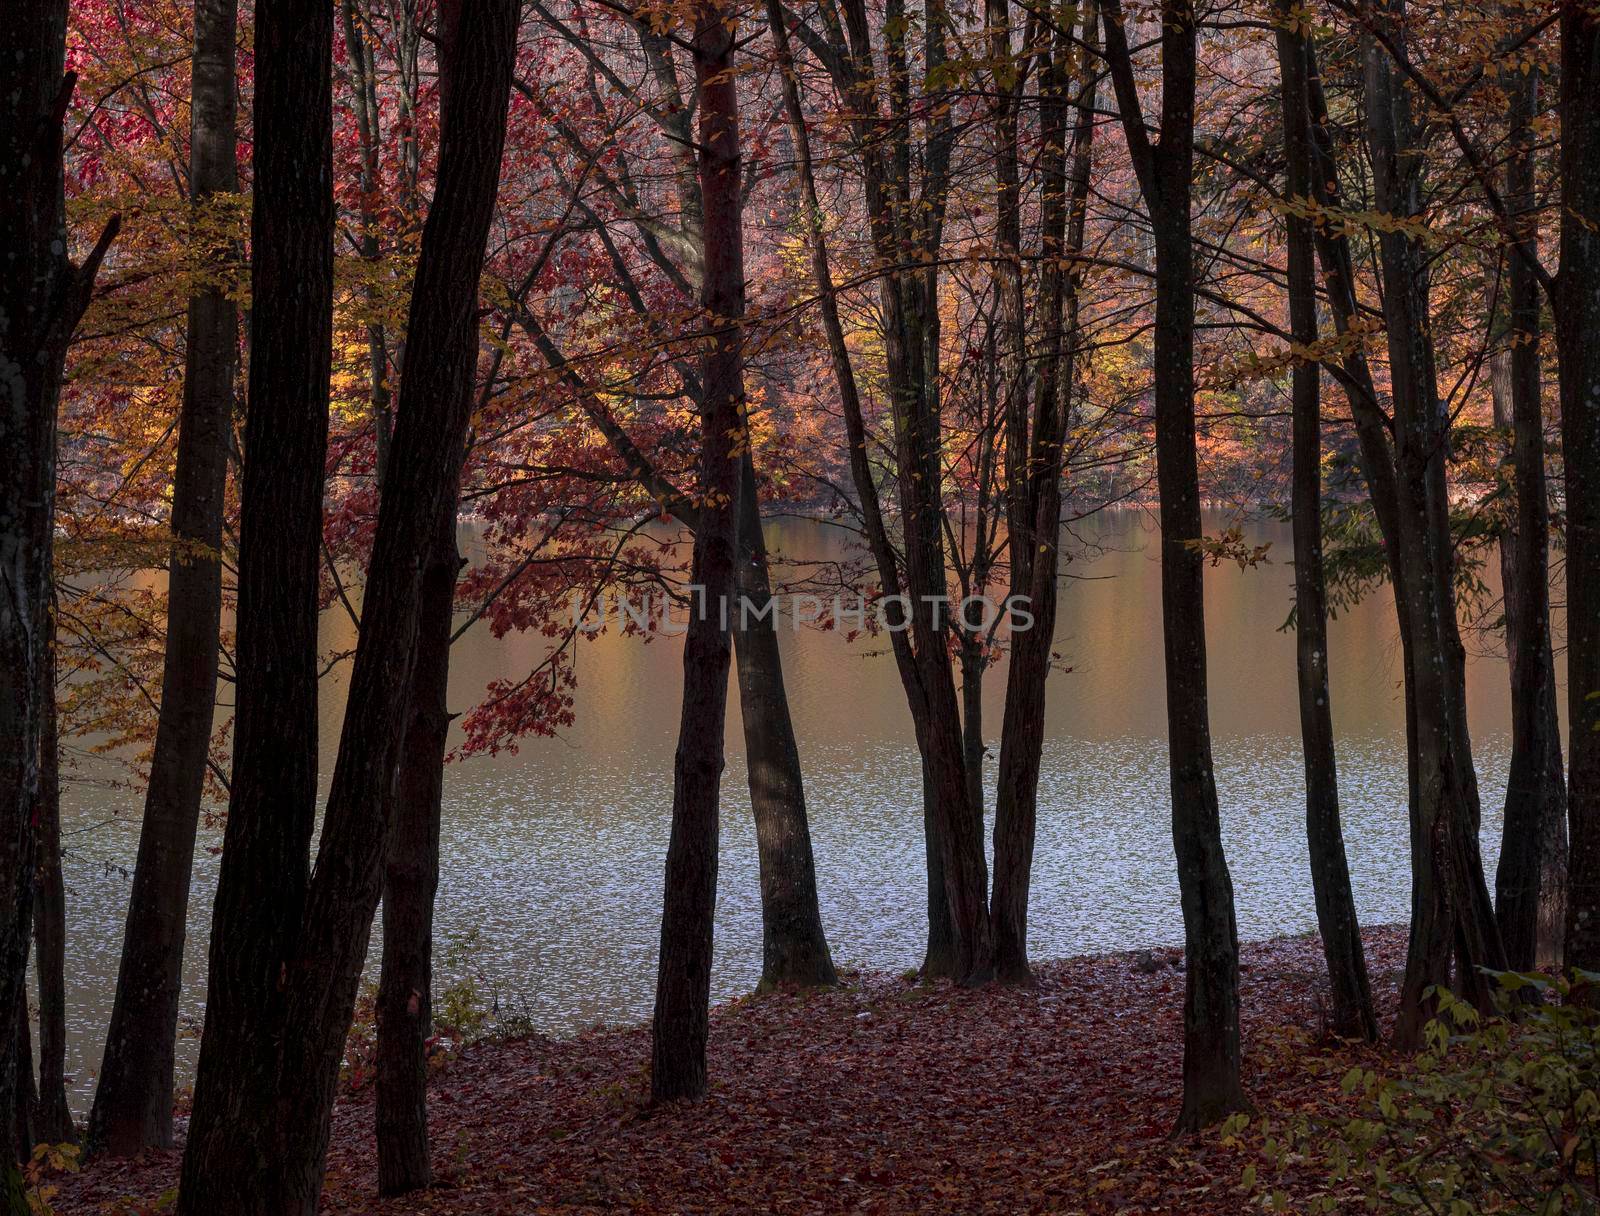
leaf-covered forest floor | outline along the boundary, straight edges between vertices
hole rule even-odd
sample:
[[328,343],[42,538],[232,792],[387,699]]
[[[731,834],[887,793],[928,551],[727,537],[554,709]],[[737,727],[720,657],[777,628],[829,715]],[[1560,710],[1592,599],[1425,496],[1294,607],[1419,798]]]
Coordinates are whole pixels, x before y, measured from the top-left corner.
[[[430,1102],[436,1185],[421,1194],[378,1202],[371,1090],[338,1104],[323,1210],[331,1213],[429,1214],[762,1212],[781,1213],[1173,1213],[1234,1216],[1256,1205],[1239,1183],[1249,1150],[1225,1146],[1215,1134],[1178,1142],[1168,1138],[1179,1104],[1183,978],[1179,951],[1168,949],[1041,964],[1037,988],[965,990],[876,973],[852,974],[834,991],[747,997],[714,1008],[711,1026],[711,1094],[702,1104],[645,1112],[648,1028],[594,1030],[572,1038],[483,1042],[467,1048],[436,1078]],[[1262,1117],[1340,1103],[1339,1079],[1358,1060],[1371,1067],[1376,1051],[1329,1042],[1325,1030],[1325,982],[1319,941],[1313,936],[1244,945],[1241,951],[1247,1088]],[[179,1156],[175,1150],[127,1162],[95,1162],[63,1184],[54,1204],[60,1213],[143,1213],[175,1185]],[[1392,1009],[1407,944],[1403,927],[1367,930],[1368,962],[1384,1021]],[[1322,1190],[1327,1180],[1310,1176],[1288,1184],[1288,1200]]]

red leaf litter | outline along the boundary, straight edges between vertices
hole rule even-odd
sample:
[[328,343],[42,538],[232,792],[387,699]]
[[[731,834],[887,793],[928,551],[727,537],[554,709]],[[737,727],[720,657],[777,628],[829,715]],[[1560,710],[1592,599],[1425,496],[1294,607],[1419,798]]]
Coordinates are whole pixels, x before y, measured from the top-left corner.
[[[836,990],[740,998],[713,1010],[710,1048],[711,1092],[703,1103],[651,1111],[644,1108],[649,1029],[595,1030],[561,1041],[538,1037],[470,1046],[435,1082],[430,1107],[435,1185],[421,1194],[378,1200],[371,1091],[339,1103],[322,1211],[377,1214],[676,1213],[1241,1213],[1256,1206],[1239,1184],[1244,1158],[1213,1136],[1174,1142],[1169,1136],[1179,1104],[1183,978],[1178,950],[1128,953],[1042,964],[1036,987],[963,989],[874,973],[852,975]],[[1247,1090],[1263,1116],[1338,1100],[1337,1081],[1347,1063],[1378,1053],[1328,1040],[1325,1023],[1326,982],[1319,940],[1312,936],[1245,945],[1241,953]],[[99,1161],[64,1179],[54,1204],[61,1213],[149,1212],[177,1184],[178,1150],[125,1161]],[[1407,945],[1403,927],[1367,931],[1368,964],[1381,1012],[1391,1011]]]

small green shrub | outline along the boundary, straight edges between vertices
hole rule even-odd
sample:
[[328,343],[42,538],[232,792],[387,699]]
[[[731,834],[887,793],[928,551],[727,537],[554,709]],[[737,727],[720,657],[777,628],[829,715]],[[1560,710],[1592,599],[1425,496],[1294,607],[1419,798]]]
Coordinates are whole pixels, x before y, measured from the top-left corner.
[[[1496,1011],[1487,1017],[1447,992],[1435,992],[1438,1014],[1426,1028],[1424,1049],[1385,1077],[1362,1067],[1349,1070],[1341,1087],[1359,1103],[1355,1117],[1311,1114],[1257,1132],[1267,1174],[1325,1178],[1328,1187],[1298,1209],[1319,1212],[1366,1210],[1465,1216],[1600,1214],[1600,1010],[1573,998],[1573,982],[1536,973],[1496,973]],[[1282,1209],[1283,1192],[1268,1187],[1263,1196],[1266,1207]],[[1246,1121],[1239,1119],[1224,1128],[1224,1138],[1236,1143]],[[1600,977],[1577,973],[1578,985],[1600,985]],[[1246,1168],[1245,1187],[1256,1190],[1257,1169]]]

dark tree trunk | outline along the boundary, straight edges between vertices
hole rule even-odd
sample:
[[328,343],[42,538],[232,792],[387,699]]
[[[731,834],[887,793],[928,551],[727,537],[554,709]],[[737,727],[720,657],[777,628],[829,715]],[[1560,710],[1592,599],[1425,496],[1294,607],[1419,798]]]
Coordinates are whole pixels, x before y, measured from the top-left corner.
[[[926,683],[931,667],[921,639],[913,649],[910,630],[890,630],[890,642],[915,726],[922,770],[924,823],[929,889],[929,934],[923,974],[985,978],[992,966],[992,940],[987,913],[981,808],[972,806],[966,788],[957,702],[947,656],[941,659],[943,696],[931,708]],[[908,564],[905,580],[887,528],[871,460],[861,399],[838,310],[813,171],[809,137],[799,96],[783,8],[769,0],[767,16],[780,66],[786,118],[795,153],[802,214],[825,334],[845,421],[852,481],[858,496],[863,526],[886,601],[928,593],[928,524],[910,524],[911,515],[932,524],[932,543],[939,545],[937,514],[908,506],[908,527],[921,528],[920,565],[915,577]],[[897,405],[897,429],[911,419],[919,421],[917,446],[938,433],[919,423],[926,401],[926,367],[920,343],[936,334],[936,313],[910,325],[905,318],[928,287],[928,276],[896,276],[883,287],[888,374]],[[910,190],[896,166],[910,162],[908,147],[887,155],[871,122],[858,117],[853,124],[863,160],[863,181],[875,243],[882,252],[900,247],[890,186]],[[830,65],[838,91],[862,114],[876,110],[875,85],[866,72],[872,58],[867,12],[858,0],[846,0],[843,17],[829,0],[823,18],[838,39],[848,30],[849,49]],[[930,452],[920,449],[910,463],[900,462],[902,492],[910,494],[925,480],[936,492],[938,476],[923,478]],[[943,153],[931,147],[924,202],[944,198]],[[937,221],[925,218],[916,236],[924,248],[937,233]],[[932,594],[944,595],[942,550]],[[943,29],[928,31],[937,60]],[[893,51],[903,59],[904,47],[896,40]],[[938,721],[938,739],[929,728]]]
[[[995,932],[997,977],[1008,982],[1030,982],[1032,975],[1027,956],[1027,908],[1037,817],[1037,786],[1042,757],[1046,681],[1050,672],[1057,606],[1063,437],[1069,424],[1078,338],[1078,273],[1063,266],[1062,257],[1082,250],[1092,150],[1095,77],[1091,74],[1080,88],[1070,168],[1067,159],[1067,98],[1072,50],[1062,35],[1050,55],[1041,80],[1042,268],[1040,274],[1044,354],[1034,383],[1037,396],[1028,461],[1014,474],[1023,480],[1023,504],[1016,509],[1025,519],[1026,545],[1012,547],[1012,595],[1026,596],[1032,626],[1013,634],[999,759],[994,837],[995,868],[991,912]],[[1084,42],[1098,45],[1098,17],[1092,4],[1083,15]],[[1019,561],[1027,580],[1018,577]]]
[[1157,468],[1162,539],[1162,608],[1173,831],[1186,940],[1184,1095],[1177,1130],[1187,1132],[1206,1127],[1247,1105],[1241,1085],[1237,934],[1231,879],[1223,849],[1209,729],[1203,595],[1202,523],[1197,464],[1194,395],[1194,273],[1190,212],[1193,168],[1196,34],[1192,10],[1179,0],[1163,5],[1161,16],[1162,103],[1159,144],[1152,144],[1146,132],[1119,2],[1106,6],[1105,36],[1122,122],[1155,230],[1155,397]]
[[1571,846],[1566,965],[1600,971],[1600,340],[1600,297],[1594,286],[1600,279],[1600,21],[1587,6],[1570,2],[1561,6],[1560,166],[1561,170],[1560,270],[1555,294],[1566,506],[1569,772],[1568,804]]
[[742,332],[744,289],[739,112],[733,65],[735,17],[717,3],[702,3],[696,9],[693,55],[700,94],[699,136],[700,184],[706,241],[701,300],[714,334],[702,356],[701,446],[698,500],[702,505],[694,539],[691,584],[700,589],[686,633],[679,740],[675,757],[671,833],[666,861],[664,903],[652,1037],[651,1094],[656,1103],[704,1097],[707,1085],[706,1049],[717,868],[719,797],[734,602],[741,489],[737,446],[746,426]]
[[37,1109],[37,1091],[34,1084],[33,1057],[29,1010],[25,986],[20,990],[13,1010],[12,1033],[15,1041],[14,1050],[19,1064],[17,1082],[14,1092],[15,1103],[12,1118],[14,1140],[13,1149],[17,1162],[27,1162],[36,1143]]
[[[1321,530],[1321,453],[1319,364],[1303,354],[1292,368],[1293,454],[1292,495],[1298,689],[1306,787],[1307,838],[1316,909],[1332,993],[1331,1030],[1341,1037],[1376,1041],[1378,1034],[1341,826],[1328,671],[1327,613]],[[1277,46],[1282,81],[1288,197],[1305,200],[1312,195],[1310,111],[1307,88],[1307,46],[1304,36],[1291,30],[1288,6],[1280,0]],[[1317,341],[1314,237],[1310,219],[1290,214],[1287,220],[1289,312],[1294,345],[1310,349]]]
[[[1381,232],[1378,239],[1394,408],[1395,534],[1387,539],[1398,554],[1396,601],[1407,645],[1408,720],[1413,886],[1410,947],[1395,1035],[1400,1047],[1415,1046],[1435,1006],[1427,991],[1452,986],[1479,1005],[1487,1003],[1487,981],[1480,968],[1503,968],[1505,956],[1484,876],[1478,838],[1480,811],[1466,718],[1465,657],[1456,618],[1446,476],[1449,419],[1437,389],[1431,334],[1427,253],[1414,235],[1398,230]],[[1387,214],[1408,219],[1421,213],[1421,138],[1410,96],[1383,48],[1368,47],[1366,94],[1367,128],[1377,207]],[[1401,8],[1397,0],[1381,11],[1381,20],[1396,39],[1401,38]]]
[[41,1140],[54,1144],[75,1141],[77,1134],[66,1095],[65,889],[61,861],[60,781],[58,723],[55,700],[56,648],[53,623],[46,635],[47,646],[39,811],[37,821],[39,844],[35,912],[35,962],[39,996],[39,1066],[35,1132]]
[[[800,761],[786,694],[775,619],[765,610],[772,592],[752,460],[747,450],[741,460],[742,495],[738,523],[739,552],[736,583],[740,598],[751,607],[733,616],[734,646],[751,802],[757,837],[763,920],[763,986],[813,986],[837,980],[821,919]],[[573,371],[535,317],[524,309],[517,319],[639,484],[692,529],[699,527],[700,509],[660,472],[583,380]],[[698,186],[694,192],[698,215]]]
[[1537,108],[1539,76],[1530,72],[1510,81],[1509,128],[1513,153],[1507,168],[1507,202],[1519,216],[1518,246],[1508,258],[1510,348],[1494,368],[1496,427],[1507,425],[1502,412],[1510,401],[1515,514],[1500,544],[1506,644],[1512,692],[1512,753],[1507,785],[1502,846],[1496,877],[1496,912],[1509,966],[1522,971],[1559,962],[1565,926],[1566,794],[1550,627],[1548,556],[1549,516],[1544,460],[1542,381],[1539,352],[1540,288],[1532,267],[1538,248],[1537,220],[1529,213],[1536,206],[1531,124]]
[[463,0],[440,9],[441,129],[438,173],[423,235],[410,311],[390,464],[383,489],[346,712],[300,939],[300,966],[287,977],[287,1024],[277,1105],[261,1115],[283,1130],[277,1210],[313,1214],[320,1196],[338,1074],[383,878],[398,771],[408,725],[425,565],[443,516],[452,514],[474,397],[472,390],[478,350],[479,282],[496,202],[520,10],[516,0]]
[[[184,391],[174,483],[166,646],[160,709],[112,1015],[87,1135],[90,1148],[121,1156],[172,1144],[174,1054],[193,855],[214,718],[221,608],[221,564],[225,487],[237,364],[237,309],[222,286],[209,286],[189,300]],[[203,207],[218,193],[236,192],[235,52],[236,0],[201,0],[195,10],[190,172],[192,206]]]
[[920,973],[926,979],[959,977],[955,935],[946,885],[937,804],[937,791],[933,769],[924,755],[920,760],[924,838],[926,865],[926,885],[928,928],[926,946]]
[[961,680],[961,718],[963,767],[965,771],[966,793],[969,805],[980,809],[984,805],[983,764],[986,752],[983,718],[983,674],[987,664],[981,637],[963,631],[958,642],[959,661]]
[[[76,78],[64,74],[67,7],[65,0],[46,0],[8,11],[6,52],[0,56],[0,263],[7,267],[0,281],[0,399],[0,585],[7,589],[0,597],[0,1010],[15,1011],[23,997],[36,885],[37,825],[47,698],[54,696],[49,675],[51,544],[55,488],[56,420],[67,344],[88,303],[99,264],[118,228],[114,218],[80,269],[68,260],[62,167],[63,124]],[[0,1142],[15,1144],[29,1135],[17,1123],[18,1089],[32,1081],[32,1061],[19,1059],[19,1034],[0,1034]],[[0,1210],[30,1212],[19,1172],[7,1154],[0,1154]]]
[[[361,12],[356,0],[342,0],[340,8],[347,58],[347,73],[359,141],[360,235],[357,245],[360,256],[375,267],[381,263],[380,218],[376,209],[380,186],[381,122],[375,56],[365,30],[370,18]],[[374,277],[365,288],[366,305],[372,314],[365,325],[368,351],[368,396],[374,431],[376,473],[380,486],[387,468],[392,434],[392,396],[388,374],[388,354],[385,327],[379,316],[383,291]],[[406,20],[400,31],[402,38],[410,28]],[[407,80],[402,73],[402,88]]]
[[733,639],[750,794],[757,837],[763,926],[763,987],[829,985],[838,981],[821,918],[799,755],[786,693],[775,623],[771,614],[755,619],[754,612],[765,607],[772,595],[752,459],[747,448],[740,459],[737,584],[740,610],[735,614]]
[[304,963],[300,937],[309,878],[308,863],[317,797],[317,600],[332,328],[333,234],[331,123],[332,6],[310,0],[287,0],[261,8],[255,26],[254,195],[252,208],[250,358],[238,563],[237,672],[232,778],[221,869],[213,914],[205,1021],[177,1203],[184,1216],[255,1212],[284,1216],[283,1157],[276,1117],[289,986]]
[[427,1072],[426,1041],[432,1033],[431,982],[433,909],[438,882],[443,770],[450,719],[447,696],[455,585],[461,563],[456,544],[456,502],[454,494],[436,524],[422,582],[408,720],[390,821],[390,837],[383,879],[383,949],[377,1009],[376,1131],[380,1195],[396,1195],[422,1188],[431,1182],[426,1092]]

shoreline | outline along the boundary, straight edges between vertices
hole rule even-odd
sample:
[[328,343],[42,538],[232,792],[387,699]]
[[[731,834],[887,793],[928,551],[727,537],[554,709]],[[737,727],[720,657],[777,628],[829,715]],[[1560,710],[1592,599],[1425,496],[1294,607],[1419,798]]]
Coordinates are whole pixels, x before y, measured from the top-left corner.
[[[711,1090],[704,1103],[653,1110],[644,1107],[649,1026],[589,1030],[560,1041],[540,1036],[469,1044],[431,1081],[430,1126],[437,1183],[426,1192],[378,1201],[371,1090],[343,1096],[336,1107],[324,1211],[365,1215],[563,1212],[1180,1212],[1195,1216],[1241,1211],[1237,1163],[1210,1137],[1189,1141],[1177,1156],[1168,1135],[1179,1105],[1183,981],[1176,949],[1111,953],[1039,963],[1035,987],[961,989],[944,980],[926,984],[883,972],[850,972],[838,988],[744,996],[713,1007],[710,1044]],[[1240,944],[1246,1087],[1263,1114],[1327,1080],[1305,1061],[1330,1053],[1380,1054],[1374,1049],[1324,1044],[1321,946],[1314,934]],[[150,1203],[174,1186],[181,1153],[173,1149],[124,1162],[100,1161],[61,1181],[61,1212],[102,1212],[125,1196]],[[1406,947],[1404,926],[1386,925],[1364,931],[1376,999],[1387,1021]]]

